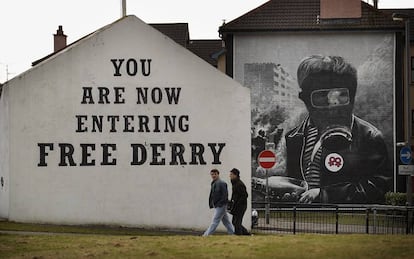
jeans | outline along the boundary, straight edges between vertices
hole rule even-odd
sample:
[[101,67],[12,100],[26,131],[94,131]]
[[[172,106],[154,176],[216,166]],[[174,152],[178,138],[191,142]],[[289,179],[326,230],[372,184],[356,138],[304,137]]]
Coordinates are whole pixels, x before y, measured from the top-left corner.
[[213,234],[221,221],[222,221],[227,230],[227,233],[232,235],[233,233],[234,235],[234,230],[232,224],[229,219],[226,209],[226,206],[221,206],[223,207],[218,207],[214,208],[214,214],[212,222],[208,229],[204,232],[203,236],[207,236]]

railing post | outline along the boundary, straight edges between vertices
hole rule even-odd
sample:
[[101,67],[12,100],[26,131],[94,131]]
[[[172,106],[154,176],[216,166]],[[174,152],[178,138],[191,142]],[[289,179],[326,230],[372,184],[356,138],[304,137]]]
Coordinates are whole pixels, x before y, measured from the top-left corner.
[[406,211],[406,234],[409,234],[410,232],[410,228],[409,224],[410,226],[409,219],[409,215],[410,217],[409,213],[409,209],[407,206]]
[[296,206],[294,206],[293,209],[293,234],[296,234]]
[[412,226],[413,228],[413,211],[412,207],[408,208],[407,207],[408,218],[407,216],[408,221],[407,219],[408,229],[408,234],[412,233],[413,229]]
[[336,213],[335,231],[335,234],[338,234],[339,220],[339,213],[338,208],[337,206],[335,211]]
[[[265,207],[265,221],[267,225],[270,224],[270,205],[268,201],[267,201]],[[269,199],[265,199],[267,200]]]
[[376,234],[376,226],[377,220],[376,215],[377,217],[377,211],[375,207],[374,207],[373,211],[374,215],[374,219],[373,226],[374,224],[373,229],[373,233]]
[[366,234],[369,234],[369,208],[366,208]]

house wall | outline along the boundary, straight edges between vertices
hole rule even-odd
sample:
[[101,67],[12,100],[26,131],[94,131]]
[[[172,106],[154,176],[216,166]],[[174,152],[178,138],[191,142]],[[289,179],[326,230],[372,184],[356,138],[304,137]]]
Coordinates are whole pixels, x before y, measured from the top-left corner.
[[[29,70],[6,84],[1,105],[9,107],[9,130],[1,131],[0,143],[10,140],[10,149],[4,144],[0,145],[2,163],[9,155],[9,163],[2,164],[0,175],[5,175],[9,184],[10,203],[8,219],[12,221],[65,224],[107,224],[131,226],[204,229],[209,225],[212,213],[208,206],[208,198],[210,190],[210,169],[217,168],[222,172],[221,176],[231,190],[228,171],[235,166],[242,172],[242,180],[248,183],[250,179],[250,141],[249,137],[250,115],[250,102],[249,91],[208,64],[134,16],[128,16],[96,32]],[[7,122],[6,110],[0,109],[2,130]],[[145,88],[149,89],[146,103],[143,97]],[[176,98],[168,100],[168,93],[174,92]],[[7,206],[1,198],[0,203],[2,210]],[[99,118],[103,118],[101,130],[98,124]],[[246,217],[246,226],[250,225],[250,217]]]
[[[264,200],[263,186],[266,172],[258,166],[256,159],[257,155],[263,148],[274,149],[278,159],[277,164],[269,173],[271,177],[270,181],[274,190],[273,201],[281,201],[286,193],[290,195],[299,193],[306,182],[303,175],[296,180],[288,179],[300,187],[286,191],[284,183],[285,179],[279,177],[291,177],[302,173],[288,171],[288,161],[302,161],[299,153],[296,157],[288,157],[285,138],[292,130],[305,120],[308,113],[304,103],[297,97],[301,90],[297,82],[297,69],[302,60],[310,55],[341,56],[356,68],[358,75],[358,82],[356,98],[353,110],[354,114],[372,125],[381,132],[387,150],[380,155],[385,161],[386,169],[373,170],[372,177],[377,170],[380,175],[388,177],[388,183],[381,188],[382,192],[391,191],[395,185],[394,158],[394,140],[395,136],[394,117],[394,78],[395,38],[394,34],[382,32],[315,32],[309,33],[303,32],[287,33],[235,33],[234,38],[234,68],[233,73],[236,80],[247,87],[251,88],[252,114],[252,171],[254,190],[253,201],[260,201]],[[373,154],[370,150],[369,154],[355,153],[351,153],[354,157],[345,162],[347,154],[342,156],[343,161],[362,174],[372,169],[362,169],[364,163],[357,164],[355,158],[370,161]],[[338,203],[351,203],[355,202],[370,203],[375,203],[379,200],[363,199],[359,201],[337,198],[327,201]],[[349,151],[340,150],[339,146],[331,150],[324,149],[326,157],[337,152],[345,154]],[[322,162],[320,175],[332,173],[326,164]],[[281,85],[281,70],[285,71],[282,79],[292,83]],[[260,129],[266,133],[263,141],[260,135]],[[344,169],[338,174],[338,179],[343,179],[341,172],[345,175]],[[268,71],[274,73],[274,77],[269,79]],[[321,88],[334,87],[321,85]],[[296,198],[288,201],[297,201]],[[270,69],[260,69],[266,67]]]
[[10,157],[9,154],[10,150],[9,143],[9,133],[10,135],[9,126],[9,104],[8,100],[9,96],[9,92],[7,88],[4,88],[0,97],[0,154],[0,218],[8,218],[9,214],[10,185],[9,162]]
[[224,54],[218,57],[217,65],[217,69],[222,72],[225,73],[226,67],[226,55]]

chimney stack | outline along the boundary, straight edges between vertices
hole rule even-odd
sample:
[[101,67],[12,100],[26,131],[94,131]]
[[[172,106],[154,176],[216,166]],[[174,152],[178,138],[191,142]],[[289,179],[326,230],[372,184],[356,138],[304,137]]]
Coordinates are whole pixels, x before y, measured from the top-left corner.
[[352,19],[361,18],[362,14],[361,5],[361,0],[320,0],[320,19]]
[[54,33],[54,52],[56,52],[66,47],[67,43],[67,37],[64,33],[62,27],[62,25],[59,25],[58,29],[56,33],[55,35]]

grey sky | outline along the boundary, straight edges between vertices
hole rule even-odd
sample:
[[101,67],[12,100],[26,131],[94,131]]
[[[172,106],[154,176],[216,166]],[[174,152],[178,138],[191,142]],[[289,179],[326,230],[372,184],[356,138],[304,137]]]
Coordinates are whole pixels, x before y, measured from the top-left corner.
[[[6,81],[6,64],[9,71],[9,79],[30,68],[31,62],[51,53],[53,49],[52,35],[56,32],[58,25],[63,25],[64,32],[68,37],[68,44],[93,31],[120,18],[120,0],[40,0],[36,1],[30,0],[0,0],[0,31],[1,35],[0,46],[0,82]],[[148,23],[183,22],[189,23],[191,39],[205,39],[218,38],[217,31],[223,20],[230,21],[259,6],[268,0],[211,0],[207,1],[195,0],[127,0],[127,13],[135,15]],[[414,0],[379,0],[379,8],[414,8]]]

